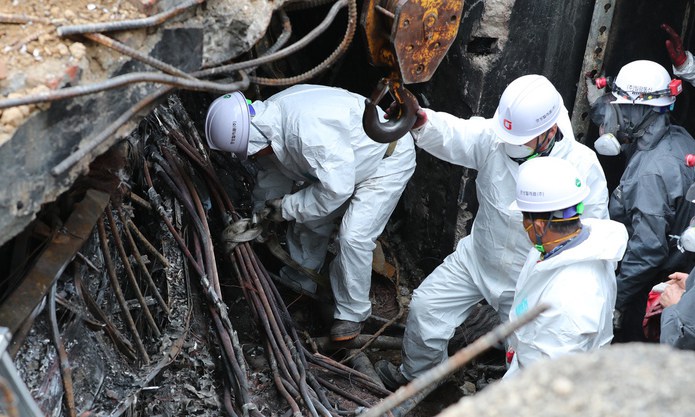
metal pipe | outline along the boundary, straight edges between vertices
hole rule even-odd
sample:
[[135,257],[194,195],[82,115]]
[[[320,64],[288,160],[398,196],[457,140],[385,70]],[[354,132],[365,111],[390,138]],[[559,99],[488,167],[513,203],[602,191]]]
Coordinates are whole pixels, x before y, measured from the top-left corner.
[[581,71],[579,75],[578,86],[574,102],[571,121],[576,140],[585,144],[589,126],[589,113],[590,109],[587,97],[586,74],[600,74],[603,69],[603,61],[605,54],[605,50],[611,30],[611,24],[617,0],[602,0],[595,3],[586,45]]
[[59,36],[63,37],[76,34],[105,32],[114,31],[120,31],[134,29],[146,28],[158,25],[173,17],[185,12],[190,7],[204,3],[205,0],[187,0],[170,10],[156,14],[147,18],[93,24],[62,26],[56,29]]

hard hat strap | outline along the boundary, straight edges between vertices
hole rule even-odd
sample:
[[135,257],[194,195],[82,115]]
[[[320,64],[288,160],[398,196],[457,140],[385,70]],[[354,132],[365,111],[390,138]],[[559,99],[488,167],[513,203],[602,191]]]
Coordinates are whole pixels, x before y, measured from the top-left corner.
[[524,229],[527,233],[532,227],[534,232],[536,241],[534,248],[540,252],[542,256],[546,254],[545,245],[550,245],[564,241],[568,241],[576,236],[581,232],[582,228],[581,226],[574,232],[570,234],[549,242],[543,242],[542,240],[548,230],[547,225],[542,234],[536,229],[535,220],[540,220],[547,223],[556,222],[565,222],[577,220],[579,219],[579,215],[583,212],[583,203],[579,203],[577,206],[577,215],[569,218],[564,219],[552,218],[553,214],[551,213],[549,219],[536,219],[531,215],[531,224]]

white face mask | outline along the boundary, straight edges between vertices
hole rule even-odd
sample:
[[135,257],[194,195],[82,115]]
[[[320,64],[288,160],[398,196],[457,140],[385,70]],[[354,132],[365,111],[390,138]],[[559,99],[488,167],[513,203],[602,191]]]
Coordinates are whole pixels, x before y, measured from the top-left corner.
[[519,158],[517,159],[525,158],[535,153],[535,149],[525,145],[515,145],[504,143],[504,149],[507,155],[511,158]]
[[691,252],[695,252],[695,216],[690,221],[689,225],[683,233],[679,236],[674,236],[677,240],[677,245],[678,249],[682,252],[686,251]]
[[621,145],[613,133],[604,133],[595,141],[594,146],[595,149],[598,154],[608,156],[616,156],[620,154],[621,149]]
[[679,241],[679,249],[691,252],[695,252],[695,227],[688,227],[681,235]]

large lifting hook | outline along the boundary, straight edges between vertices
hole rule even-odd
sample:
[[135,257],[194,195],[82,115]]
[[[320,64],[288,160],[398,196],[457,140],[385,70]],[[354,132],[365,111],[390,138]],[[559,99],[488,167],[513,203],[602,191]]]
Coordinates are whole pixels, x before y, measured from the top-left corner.
[[[378,84],[371,97],[365,100],[366,105],[363,116],[363,127],[368,136],[375,141],[381,143],[389,143],[399,139],[408,132],[416,121],[417,113],[419,106],[417,100],[413,94],[403,86],[401,82],[392,80],[384,77]],[[377,106],[388,90],[397,105],[397,110],[393,109],[388,122],[380,122]]]
[[[361,23],[371,64],[378,67],[387,67],[389,76],[381,80],[370,99],[366,100],[367,104],[363,118],[363,126],[367,134],[375,141],[385,143],[396,140],[404,135],[414,124],[418,108],[417,99],[402,85],[429,81],[456,37],[463,8],[464,0],[364,0],[362,7]],[[389,122],[383,123],[379,121],[376,106],[388,89],[398,106],[398,112],[393,111]]]

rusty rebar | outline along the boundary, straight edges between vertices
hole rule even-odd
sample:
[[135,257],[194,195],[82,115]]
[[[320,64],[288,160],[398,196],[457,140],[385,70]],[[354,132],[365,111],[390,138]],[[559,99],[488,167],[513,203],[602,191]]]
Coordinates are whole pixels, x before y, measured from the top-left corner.
[[277,359],[276,359],[269,341],[266,338],[266,351],[268,352],[268,356],[269,362],[275,383],[276,388],[277,388],[281,395],[288,403],[293,412],[293,415],[297,417],[301,416],[301,412],[298,405],[294,399],[287,390],[282,382],[281,376],[280,376],[278,368]]
[[[248,403],[248,383],[246,379],[246,370],[242,355],[235,354],[235,350],[241,353],[241,349],[233,335],[235,333],[226,312],[226,308],[219,297],[221,293],[208,278],[208,274],[216,274],[216,269],[211,243],[207,241],[203,246],[203,261],[205,273],[201,266],[201,283],[212,303],[211,313],[220,337],[224,351],[232,368],[242,399],[242,403]],[[167,159],[161,157],[157,166],[163,168],[157,172],[174,194],[181,200],[201,238],[209,240],[209,230],[198,214],[203,209],[193,186],[184,171],[177,167],[173,156],[169,155]],[[195,260],[194,263],[200,265],[200,261]],[[168,156],[168,151],[163,153]],[[171,178],[172,174],[177,178]],[[151,183],[151,179],[147,180]]]
[[75,406],[74,388],[72,378],[72,370],[66,349],[60,334],[57,320],[56,307],[56,287],[57,283],[54,282],[49,291],[48,298],[49,316],[54,345],[57,353],[60,371],[64,392],[63,398],[70,417],[76,417],[77,414]]
[[165,11],[146,18],[127,20],[115,22],[109,22],[92,24],[63,26],[56,29],[59,36],[63,37],[71,35],[87,33],[93,33],[128,30],[152,27],[160,24],[184,12],[193,6],[204,3],[205,0],[186,0],[170,10]]
[[142,99],[119,117],[107,127],[98,131],[95,135],[85,140],[83,145],[53,168],[49,172],[54,176],[59,176],[64,174],[64,173],[98,146],[104,143],[122,126],[138,113],[151,105],[163,95],[172,90],[172,87],[163,87]]
[[99,33],[84,33],[83,36],[92,41],[114,50],[122,54],[135,59],[163,72],[168,74],[190,79],[194,79],[196,78],[180,69],[130,47],[114,39]]
[[104,323],[104,330],[119,351],[130,360],[137,360],[137,353],[131,344],[121,333],[99,306],[89,293],[82,280],[79,274],[75,273],[73,280],[75,284],[76,293],[80,296],[85,303],[88,311],[96,318],[100,320]]
[[148,186],[148,195],[153,204],[156,208],[156,211],[164,222],[167,228],[178,244],[186,259],[188,259],[195,271],[199,276],[203,276],[205,274],[198,262],[193,256],[180,234],[173,225],[171,221],[168,217],[166,209],[162,206],[161,197],[155,190],[146,159],[143,163],[143,170],[145,175],[145,179]]
[[221,83],[164,74],[151,72],[132,72],[87,85],[81,85],[54,90],[21,97],[0,100],[0,109],[46,102],[50,102],[87,95],[119,88],[130,84],[143,83],[151,83],[162,84],[189,90],[224,94],[238,89],[238,82]]
[[284,58],[303,48],[314,40],[321,34],[328,29],[340,10],[348,4],[348,0],[338,0],[331,8],[322,22],[313,29],[306,35],[296,42],[289,46],[276,52],[253,59],[242,62],[219,66],[214,68],[207,69],[197,72],[196,76],[203,78],[208,77],[224,75],[240,70],[254,67],[277,60]]
[[55,22],[51,19],[34,16],[23,14],[18,14],[0,13],[0,23],[5,24],[20,24],[33,23],[48,24],[52,24]]
[[161,337],[161,333],[150,311],[146,301],[143,295],[131,266],[117,227],[112,211],[111,204],[105,211],[105,212],[111,228],[111,235],[112,237],[123,266],[130,283],[133,291],[145,317],[146,321],[157,338]]
[[109,250],[106,232],[102,214],[97,223],[97,228],[102,252],[107,271],[111,284],[113,290],[118,302],[123,318],[133,337],[137,348],[145,364],[149,365],[150,361],[149,357],[138,332],[128,307],[117,277]]
[[120,204],[116,206],[117,213],[123,227],[123,231],[127,241],[131,249],[131,252],[147,281],[147,283],[155,299],[165,314],[169,317],[170,310],[167,304],[163,299],[142,257],[133,237],[130,232],[130,230],[127,226],[127,223],[131,221],[125,218],[121,205]]
[[[138,113],[152,104],[163,95],[171,91],[174,88],[168,86],[159,89],[141,100],[124,113],[107,127],[101,130],[91,137],[86,139],[84,144],[76,151],[53,168],[50,171],[53,176],[59,176],[63,174],[80,160],[86,156],[98,146],[106,142],[122,126]],[[245,72],[240,72],[241,79],[234,83],[230,84],[230,91],[235,91],[245,89],[249,84],[249,79]]]
[[166,269],[170,266],[169,262],[164,255],[159,252],[154,246],[142,233],[132,221],[128,219],[127,224],[128,228],[133,232],[140,242],[144,245],[148,252],[157,258],[162,264]]
[[316,365],[331,371],[338,375],[355,382],[370,390],[376,394],[381,395],[390,395],[392,392],[372,381],[370,377],[352,368],[346,366],[330,358],[320,354],[315,354],[306,356]]
[[348,25],[344,36],[341,42],[335,50],[323,61],[312,69],[302,74],[286,78],[276,79],[252,76],[250,78],[251,82],[264,85],[275,86],[285,86],[300,83],[312,78],[328,68],[336,62],[347,50],[354,36],[357,23],[357,9],[356,0],[348,0]]
[[323,378],[316,376],[317,380],[321,383],[321,385],[336,393],[341,396],[346,398],[359,405],[365,407],[370,407],[371,405],[370,403],[352,394],[345,390],[340,388],[336,385],[331,383],[327,380]]

